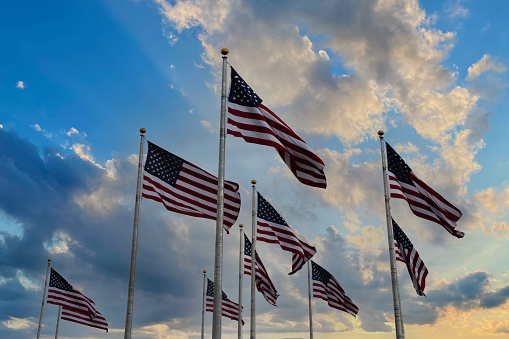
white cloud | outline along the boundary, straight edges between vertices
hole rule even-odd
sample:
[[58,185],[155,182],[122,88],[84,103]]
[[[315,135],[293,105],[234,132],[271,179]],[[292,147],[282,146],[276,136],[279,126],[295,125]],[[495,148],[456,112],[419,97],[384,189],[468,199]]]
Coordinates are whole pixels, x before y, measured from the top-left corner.
[[25,87],[25,85],[23,81],[18,81],[16,87],[22,89],[26,88]]
[[33,128],[38,132],[41,132],[47,139],[52,138],[52,133],[49,132],[41,128],[38,124],[34,124],[34,125],[29,126]]
[[28,318],[18,318],[10,316],[9,315],[9,320],[2,321],[1,323],[6,327],[10,329],[17,330],[23,329],[34,328],[38,325],[36,323]]
[[3,129],[4,128],[2,124],[0,124],[0,129]]
[[73,135],[74,134],[78,134],[79,136],[79,132],[76,128],[72,127],[71,127],[69,131],[65,133],[69,136]]
[[22,270],[18,269],[17,269],[16,273],[16,277],[22,286],[28,291],[38,291],[42,290],[42,289],[38,282],[36,282],[25,276]]
[[191,109],[187,112],[189,112],[189,114],[194,114],[195,110],[196,109]]
[[507,71],[507,67],[503,63],[493,60],[489,54],[485,54],[481,59],[474,64],[468,68],[468,74],[467,79],[473,79],[479,77],[483,73],[490,71],[493,71],[498,73],[502,73]]
[[104,169],[102,166],[95,162],[95,161],[91,153],[91,150],[89,146],[83,144],[77,143],[75,143],[69,148],[74,151],[76,155],[78,155],[81,159],[89,162],[102,169]]
[[204,120],[201,120],[200,122],[202,126],[208,130],[211,134],[215,132],[214,128],[212,126],[212,122]]
[[452,1],[448,4],[447,5],[447,9],[446,7],[445,12],[449,17],[454,18],[458,18],[467,17],[469,13],[469,10],[465,8],[461,5],[462,0],[458,0],[454,1]]

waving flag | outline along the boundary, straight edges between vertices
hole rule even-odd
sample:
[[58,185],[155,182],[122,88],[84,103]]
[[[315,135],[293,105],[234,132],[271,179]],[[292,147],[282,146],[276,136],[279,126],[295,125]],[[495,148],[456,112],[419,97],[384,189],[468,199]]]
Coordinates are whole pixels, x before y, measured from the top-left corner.
[[445,199],[439,194],[419,179],[410,168],[388,143],[386,143],[390,190],[390,196],[393,198],[405,199],[409,205],[412,212],[417,216],[434,222],[442,226],[451,234],[459,238],[463,238],[465,233],[455,230],[456,223],[462,215],[461,211]]
[[[224,292],[222,292],[222,316],[230,318],[230,319],[238,321],[239,315],[239,305],[236,303],[230,300]],[[213,312],[214,290],[214,282],[207,278],[208,283],[207,287],[206,296],[206,311]],[[244,322],[242,319],[242,325]]]
[[262,101],[232,67],[231,72],[231,85],[228,100],[228,108],[227,133],[237,137],[242,137],[246,142],[275,147],[282,159],[301,183],[315,187],[326,188],[326,178],[324,172],[324,163],[318,156],[296,133],[268,108],[262,104]]
[[62,319],[105,330],[108,332],[108,324],[102,314],[95,309],[93,300],[85,296],[70,284],[57,272],[52,267],[47,298],[47,303],[62,306]]
[[[260,258],[256,252],[255,272],[256,270],[255,279],[255,283],[257,289],[271,305],[276,306],[277,299],[279,295],[272,282]],[[252,253],[252,246],[250,241],[244,233],[245,238],[244,247],[244,275],[251,275]]]
[[[165,206],[167,210],[191,216],[216,220],[217,212],[218,178],[198,167],[148,141],[148,152],[144,169],[142,197],[160,202]],[[224,229],[228,232],[237,219],[240,209],[240,202],[239,185],[233,182],[225,181],[224,186]]]
[[292,271],[288,274],[293,274],[300,270],[304,265],[316,252],[316,248],[298,239],[294,232],[281,216],[277,212],[263,197],[259,192],[258,194],[257,227],[257,240],[266,242],[279,244],[282,249],[293,253],[292,258]]
[[313,293],[313,297],[319,298],[327,301],[329,306],[350,314],[356,316],[359,310],[358,308],[346,294],[336,279],[327,271],[313,261],[311,261],[312,267]]
[[424,296],[425,280],[428,274],[428,271],[425,265],[421,259],[418,253],[406,235],[396,222],[392,219],[394,237],[396,260],[400,261],[405,263],[409,274],[415,289],[418,295]]

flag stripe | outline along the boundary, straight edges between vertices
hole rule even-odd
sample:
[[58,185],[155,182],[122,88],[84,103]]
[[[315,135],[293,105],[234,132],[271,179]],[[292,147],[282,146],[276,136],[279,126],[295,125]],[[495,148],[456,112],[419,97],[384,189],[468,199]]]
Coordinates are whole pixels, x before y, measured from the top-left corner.
[[105,318],[98,312],[96,317],[92,320],[87,316],[73,311],[63,307],[62,310],[61,319],[69,321],[104,330],[108,333],[108,324]]
[[313,297],[319,298],[328,302],[328,305],[332,307],[350,314],[356,316],[359,310],[358,308],[346,294],[335,278],[327,271],[313,261],[311,261],[313,274],[312,278],[313,284]]
[[394,241],[396,260],[405,263],[409,275],[417,294],[423,296],[425,287],[425,280],[428,274],[428,271],[424,263],[421,259],[418,253],[406,235],[396,222],[392,218],[394,237]]
[[[272,282],[258,254],[256,254],[255,273],[255,284],[257,289],[271,305],[276,306],[277,299],[279,295]],[[245,234],[244,249],[244,274],[251,275],[252,251],[251,242]]]
[[62,319],[101,329],[108,331],[108,324],[102,314],[95,309],[93,300],[85,296],[77,290],[52,268],[51,267],[51,272],[47,298],[47,303],[62,306]]
[[390,197],[406,200],[412,212],[417,216],[436,223],[442,226],[451,234],[459,238],[464,237],[464,233],[456,230],[456,223],[462,215],[461,211],[426,184],[415,175],[410,168],[388,143],[386,144],[388,167],[388,174]]
[[[186,215],[214,220],[217,218],[218,178],[193,164],[182,159],[148,141],[149,146],[143,179],[143,186],[142,197],[162,203],[167,210]],[[227,232],[236,221],[240,210],[240,200],[239,185],[229,181],[225,181],[224,188],[224,214],[223,227]]]
[[326,180],[324,172],[324,163],[312,149],[285,123],[273,112],[261,103],[262,101],[242,79],[232,67],[231,69],[231,86],[228,101],[227,133],[236,137],[244,138],[245,142],[274,147],[295,176],[302,183],[315,187],[326,188]]

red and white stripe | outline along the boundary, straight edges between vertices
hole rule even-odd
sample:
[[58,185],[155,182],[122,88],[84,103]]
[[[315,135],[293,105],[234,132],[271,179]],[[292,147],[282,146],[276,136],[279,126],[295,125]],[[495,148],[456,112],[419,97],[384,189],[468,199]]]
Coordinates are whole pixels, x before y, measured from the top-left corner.
[[272,243],[279,244],[282,249],[293,253],[292,258],[292,271],[288,274],[293,274],[300,270],[309,259],[311,259],[316,252],[316,248],[300,240],[289,226],[271,222],[258,218],[257,221],[257,240]]
[[[272,282],[262,262],[258,255],[256,257],[257,259],[255,265],[256,269],[255,282],[257,289],[271,305],[276,306],[277,299],[279,295]],[[251,276],[251,266],[252,260],[250,256],[244,255],[244,274]]]
[[[238,321],[239,315],[239,305],[229,299],[226,300],[222,299],[222,316],[229,318],[233,320]],[[213,297],[207,295],[206,298],[206,311],[209,312],[213,312]],[[242,324],[244,324],[244,322],[242,319]]]
[[451,234],[459,238],[463,238],[465,233],[455,230],[456,223],[462,215],[461,211],[445,199],[438,193],[415,176],[413,172],[409,174],[414,184],[413,186],[399,181],[393,173],[388,170],[390,197],[406,200],[413,213],[417,216],[434,222],[442,226]]
[[312,149],[286,124],[274,113],[268,108],[262,104],[257,107],[249,107],[233,103],[229,101],[228,106],[227,133],[237,137],[242,137],[246,142],[275,147],[283,160],[301,183],[315,187],[326,188],[326,180],[324,172],[324,163]]
[[97,328],[102,329],[108,332],[108,324],[105,319],[100,312],[97,312],[94,318],[92,318],[89,316],[68,308],[64,306],[62,309],[61,319],[81,324],[88,326]]
[[68,291],[53,287],[49,287],[48,292],[47,299],[47,303],[61,306],[71,311],[82,314],[90,315],[92,318],[96,316],[98,312],[95,308],[93,300],[85,296],[77,290],[73,289],[73,291]]
[[[164,205],[167,210],[191,216],[216,220],[217,212],[218,178],[191,163],[184,160],[179,176],[174,187],[154,176],[145,172],[143,178],[143,186],[142,197],[160,202]],[[224,186],[224,220],[223,227],[228,232],[232,225],[236,222],[240,209],[240,200],[239,185],[233,182],[225,181]]]
[[409,274],[417,294],[423,296],[425,287],[425,280],[428,274],[428,271],[424,263],[421,259],[418,252],[416,251],[414,246],[412,246],[412,250],[410,251],[406,249],[395,240],[394,241],[396,260],[405,263]]
[[356,316],[359,310],[357,306],[353,302],[345,293],[335,278],[332,274],[326,286],[321,281],[313,280],[313,297],[319,298],[325,301],[327,301],[328,305],[332,307],[350,314]]

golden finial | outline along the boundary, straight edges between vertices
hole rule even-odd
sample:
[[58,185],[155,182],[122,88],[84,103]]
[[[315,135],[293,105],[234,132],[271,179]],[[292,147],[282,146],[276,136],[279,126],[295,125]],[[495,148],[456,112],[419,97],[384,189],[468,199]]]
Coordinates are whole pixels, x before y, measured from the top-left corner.
[[222,50],[221,48],[221,54],[225,56],[228,55],[229,51],[227,48],[223,48]]

